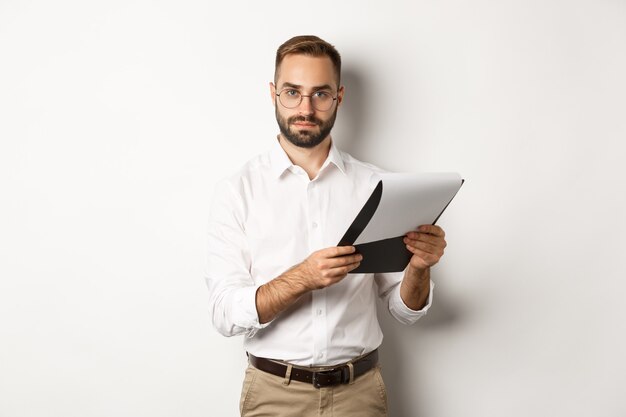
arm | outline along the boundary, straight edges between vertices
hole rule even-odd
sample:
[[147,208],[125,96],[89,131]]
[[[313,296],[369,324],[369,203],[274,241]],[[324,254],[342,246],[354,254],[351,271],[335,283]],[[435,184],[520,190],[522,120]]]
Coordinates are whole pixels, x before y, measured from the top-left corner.
[[204,276],[208,287],[208,295],[209,313],[213,324],[217,331],[225,336],[244,334],[251,336],[262,327],[258,322],[254,304],[255,284],[250,274],[251,264],[250,254],[244,229],[246,215],[245,206],[234,185],[226,180],[217,185],[214,195],[207,228],[206,263]]
[[439,262],[447,245],[445,238],[445,232],[439,226],[429,225],[422,225],[415,231],[408,233],[404,240],[407,248],[413,255],[406,270],[401,284],[400,295],[404,303],[412,310],[420,310],[425,306],[429,298],[430,286],[430,268]]
[[269,323],[280,313],[297,301],[305,293],[330,286],[340,281],[352,270],[358,266],[362,258],[361,254],[354,254],[355,249],[352,245],[343,247],[332,247],[316,251],[301,263],[291,268],[273,280],[259,287],[256,296],[256,306],[260,324]]
[[209,291],[210,314],[214,327],[225,336],[244,334],[251,337],[304,294],[315,289],[323,288],[342,280],[347,273],[359,265],[361,255],[354,254],[354,247],[331,247],[315,252],[302,262],[265,284],[257,286],[250,273],[252,263],[245,233],[246,208],[234,186],[226,182],[222,182],[216,191],[213,202],[208,227],[207,259],[205,277]]

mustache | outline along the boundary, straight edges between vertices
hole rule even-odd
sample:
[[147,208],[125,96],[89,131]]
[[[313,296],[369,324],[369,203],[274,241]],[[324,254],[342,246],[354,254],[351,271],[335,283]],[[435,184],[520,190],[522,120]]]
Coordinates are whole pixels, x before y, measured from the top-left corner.
[[312,116],[293,116],[288,119],[288,123],[291,124],[299,122],[314,123],[312,124],[320,125],[322,122],[318,119]]

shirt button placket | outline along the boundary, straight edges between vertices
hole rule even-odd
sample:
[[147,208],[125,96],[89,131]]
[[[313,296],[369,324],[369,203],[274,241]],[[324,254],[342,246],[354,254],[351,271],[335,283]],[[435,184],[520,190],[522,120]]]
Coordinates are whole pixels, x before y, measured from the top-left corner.
[[[320,365],[326,363],[327,345],[327,326],[325,313],[326,307],[326,288],[312,292],[312,311],[313,337],[313,360],[315,365]],[[309,236],[311,247],[315,250],[322,249],[323,240],[322,231],[322,227],[320,227],[319,220],[321,218],[319,197],[317,183],[313,181],[310,182],[307,190],[309,221]]]

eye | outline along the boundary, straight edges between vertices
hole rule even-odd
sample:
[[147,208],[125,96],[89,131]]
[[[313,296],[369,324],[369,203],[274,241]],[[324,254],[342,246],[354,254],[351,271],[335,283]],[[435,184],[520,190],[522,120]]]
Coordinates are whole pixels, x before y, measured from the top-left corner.
[[291,89],[286,89],[288,90],[284,90],[281,94],[285,94],[287,96],[292,97],[296,97],[300,94],[297,90]]
[[318,91],[314,93],[314,97],[321,100],[326,100],[331,98],[332,97],[330,93],[326,91]]

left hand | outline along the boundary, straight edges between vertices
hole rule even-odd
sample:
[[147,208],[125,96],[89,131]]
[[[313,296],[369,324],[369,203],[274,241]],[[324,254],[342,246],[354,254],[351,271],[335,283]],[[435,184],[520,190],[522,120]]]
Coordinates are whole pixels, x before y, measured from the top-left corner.
[[406,234],[404,242],[408,250],[413,253],[409,265],[417,270],[425,270],[437,264],[443,255],[447,244],[445,240],[445,232],[441,227],[434,225],[420,225],[417,229]]

